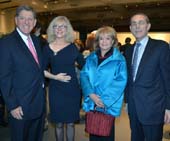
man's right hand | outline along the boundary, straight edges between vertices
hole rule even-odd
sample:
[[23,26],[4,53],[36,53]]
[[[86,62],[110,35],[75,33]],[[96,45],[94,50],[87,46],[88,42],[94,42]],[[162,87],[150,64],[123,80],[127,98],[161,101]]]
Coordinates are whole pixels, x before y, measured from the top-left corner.
[[168,109],[165,110],[164,123],[169,124],[170,124],[170,110]]
[[11,115],[15,118],[19,120],[21,120],[23,115],[24,115],[23,112],[22,107],[20,106],[10,111]]

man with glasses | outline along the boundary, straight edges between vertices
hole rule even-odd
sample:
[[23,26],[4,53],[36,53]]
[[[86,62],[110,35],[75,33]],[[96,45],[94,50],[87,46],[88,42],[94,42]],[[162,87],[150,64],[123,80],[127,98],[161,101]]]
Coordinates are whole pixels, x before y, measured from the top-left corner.
[[129,74],[127,86],[126,91],[126,101],[128,104],[128,112],[130,121],[131,133],[131,141],[161,141],[163,134],[163,127],[164,123],[170,123],[170,79],[170,50],[167,43],[163,41],[159,40],[151,39],[148,35],[148,31],[150,30],[151,24],[149,20],[148,16],[143,13],[137,13],[131,17],[130,22],[130,30],[136,39],[136,43],[134,44],[132,48],[128,48],[125,53],[127,61],[127,65]]

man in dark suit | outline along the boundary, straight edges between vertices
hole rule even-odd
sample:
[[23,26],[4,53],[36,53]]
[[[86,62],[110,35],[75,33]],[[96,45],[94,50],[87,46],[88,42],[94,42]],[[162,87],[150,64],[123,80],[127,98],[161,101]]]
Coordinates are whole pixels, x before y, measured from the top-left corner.
[[132,33],[136,39],[136,44],[134,44],[132,48],[128,48],[125,53],[127,61],[128,73],[128,81],[126,91],[126,101],[128,104],[128,112],[130,121],[131,133],[131,141],[161,141],[163,134],[163,127],[164,123],[170,123],[170,62],[170,50],[168,44],[164,41],[152,39],[148,36],[148,32],[151,26],[148,16],[142,13],[137,13],[131,17],[130,22],[130,29]]
[[30,35],[30,31],[31,32],[36,23],[36,13],[31,7],[27,6],[21,6],[17,8],[15,17],[16,29],[10,34],[0,39],[0,66],[4,66],[0,70],[0,85],[1,91],[8,109],[10,112],[10,122],[9,120],[11,131],[11,141],[42,141],[43,128],[45,109],[44,77],[42,67],[42,57],[40,43],[37,37]]

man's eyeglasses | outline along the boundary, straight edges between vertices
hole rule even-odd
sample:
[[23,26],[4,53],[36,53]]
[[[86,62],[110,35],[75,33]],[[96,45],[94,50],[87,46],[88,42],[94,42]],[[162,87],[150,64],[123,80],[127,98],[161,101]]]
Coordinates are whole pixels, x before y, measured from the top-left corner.
[[139,26],[137,25],[142,26],[147,24],[147,22],[145,21],[141,21],[137,22],[131,22],[131,26],[134,27]]

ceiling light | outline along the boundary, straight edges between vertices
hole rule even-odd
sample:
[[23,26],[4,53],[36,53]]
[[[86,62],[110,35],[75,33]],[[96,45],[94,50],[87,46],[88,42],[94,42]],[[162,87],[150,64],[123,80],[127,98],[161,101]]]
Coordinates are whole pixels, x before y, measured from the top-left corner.
[[47,9],[48,8],[47,4],[44,4],[44,8]]
[[32,1],[33,6],[34,5],[37,5],[37,2],[36,1]]

